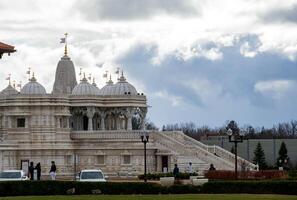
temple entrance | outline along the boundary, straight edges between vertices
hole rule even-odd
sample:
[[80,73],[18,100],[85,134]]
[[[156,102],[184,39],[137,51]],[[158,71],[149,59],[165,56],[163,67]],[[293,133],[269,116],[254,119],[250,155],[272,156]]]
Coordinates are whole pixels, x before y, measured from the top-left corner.
[[84,131],[88,130],[88,117],[87,116],[83,116],[83,130],[86,130]]
[[167,173],[168,171],[168,156],[162,156],[162,172]]

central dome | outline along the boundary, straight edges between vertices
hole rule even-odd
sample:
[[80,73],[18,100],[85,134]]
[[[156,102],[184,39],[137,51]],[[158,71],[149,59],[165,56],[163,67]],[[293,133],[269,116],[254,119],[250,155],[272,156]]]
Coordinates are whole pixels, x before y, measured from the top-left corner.
[[34,74],[33,76],[27,84],[21,89],[20,93],[23,94],[46,94],[46,90],[45,89],[41,84],[37,82],[35,76],[34,78]]
[[89,83],[85,77],[84,77],[79,84],[74,87],[72,91],[72,95],[99,95],[100,91],[97,87]]

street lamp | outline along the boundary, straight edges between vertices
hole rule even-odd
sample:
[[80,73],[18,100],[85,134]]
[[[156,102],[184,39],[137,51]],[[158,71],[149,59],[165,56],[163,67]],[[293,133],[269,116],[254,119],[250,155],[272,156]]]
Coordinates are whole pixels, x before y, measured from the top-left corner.
[[240,133],[243,133],[239,131],[239,133],[234,132],[229,128],[227,131],[228,139],[229,137],[229,142],[235,143],[234,144],[235,149],[234,147],[234,149],[235,153],[234,151],[235,157],[235,179],[237,179],[237,143],[242,143],[243,141],[243,135]]
[[141,140],[144,144],[144,182],[147,182],[146,171],[147,173],[146,155],[146,145],[149,140],[149,137],[146,131],[145,131],[141,137]]

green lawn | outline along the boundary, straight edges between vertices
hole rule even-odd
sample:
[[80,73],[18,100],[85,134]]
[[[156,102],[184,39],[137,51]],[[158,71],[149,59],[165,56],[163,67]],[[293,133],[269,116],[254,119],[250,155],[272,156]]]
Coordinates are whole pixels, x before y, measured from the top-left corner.
[[97,196],[93,195],[69,196],[33,196],[23,197],[25,196],[17,197],[0,197],[1,200],[69,200],[98,200],[96,199],[105,200],[174,200],[212,200],[252,200],[256,199],[265,200],[297,200],[297,196],[277,195],[264,195],[244,194],[200,194],[196,195],[118,195],[120,196],[114,195],[101,195]]

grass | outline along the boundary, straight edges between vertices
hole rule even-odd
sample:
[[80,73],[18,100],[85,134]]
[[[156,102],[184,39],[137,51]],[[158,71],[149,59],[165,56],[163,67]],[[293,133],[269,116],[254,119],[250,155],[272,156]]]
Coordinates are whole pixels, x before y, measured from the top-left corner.
[[252,200],[256,199],[267,200],[297,200],[297,196],[279,195],[266,195],[244,194],[200,194],[196,195],[98,195],[100,196],[92,195],[70,196],[30,196],[8,197],[4,197],[0,198],[2,200],[174,200],[218,200]]

